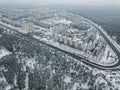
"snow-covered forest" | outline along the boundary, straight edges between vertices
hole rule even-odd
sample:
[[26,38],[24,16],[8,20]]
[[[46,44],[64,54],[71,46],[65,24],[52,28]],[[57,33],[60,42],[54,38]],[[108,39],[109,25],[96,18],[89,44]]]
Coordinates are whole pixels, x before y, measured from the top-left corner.
[[96,70],[92,68],[85,65],[81,62],[65,54],[54,49],[44,45],[37,40],[32,38],[29,34],[24,35],[11,31],[0,28],[0,90],[112,90],[113,86],[102,78],[100,74],[95,71]]

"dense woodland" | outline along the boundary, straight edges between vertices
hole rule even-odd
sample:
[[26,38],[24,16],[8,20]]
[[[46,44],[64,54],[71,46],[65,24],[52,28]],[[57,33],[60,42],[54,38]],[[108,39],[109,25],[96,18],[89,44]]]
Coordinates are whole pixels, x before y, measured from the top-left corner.
[[[0,86],[1,90],[5,90],[6,85],[11,85],[11,90],[72,90],[77,83],[77,89],[75,90],[96,90],[97,87],[99,89],[97,90],[102,90],[107,87],[105,83],[99,82],[101,83],[96,83],[96,81],[99,77],[99,75],[97,74],[93,74],[93,72],[91,68],[85,66],[85,65],[69,56],[63,53],[44,45],[39,42],[39,41],[32,38],[28,35],[24,35],[17,33],[5,30],[4,31],[1,27],[0,30],[0,35],[2,35],[2,37],[0,37],[0,48],[4,48],[13,53],[0,59],[0,68],[5,68],[2,70],[0,70],[0,78],[4,77],[5,78],[7,82],[4,82],[0,81]],[[68,77],[70,77],[70,80],[64,80]],[[26,78],[28,78],[28,82],[26,79]]]
[[119,45],[120,43],[120,19],[116,19],[118,20],[114,20],[107,22],[100,23],[100,26],[101,24],[106,31],[107,31],[110,36],[116,36],[117,37],[116,40],[118,43]]
[[75,5],[77,6],[72,5],[68,6],[64,6],[60,8],[65,9],[68,11],[79,15],[89,19],[102,26],[107,33],[111,36],[116,36],[116,40],[118,44],[119,43],[120,45],[120,7],[118,6],[101,6],[103,7],[99,6],[94,5],[96,6],[94,6],[90,5],[92,6],[87,5],[89,6],[85,5],[87,6],[81,6]]

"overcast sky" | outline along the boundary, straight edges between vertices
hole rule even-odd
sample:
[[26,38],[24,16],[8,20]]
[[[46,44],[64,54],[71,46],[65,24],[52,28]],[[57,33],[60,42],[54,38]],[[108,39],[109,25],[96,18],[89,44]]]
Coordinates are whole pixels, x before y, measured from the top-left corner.
[[120,5],[120,0],[0,0],[0,3],[11,3],[16,4],[14,3],[21,4],[86,4],[89,5],[87,4],[92,5]]

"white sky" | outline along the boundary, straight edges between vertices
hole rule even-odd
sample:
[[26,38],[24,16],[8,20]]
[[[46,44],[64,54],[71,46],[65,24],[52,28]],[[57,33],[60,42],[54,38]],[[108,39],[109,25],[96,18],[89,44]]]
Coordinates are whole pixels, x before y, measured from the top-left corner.
[[11,3],[15,4],[13,3],[24,4],[84,4],[97,5],[107,5],[105,4],[110,5],[120,5],[120,0],[0,0],[0,3]]

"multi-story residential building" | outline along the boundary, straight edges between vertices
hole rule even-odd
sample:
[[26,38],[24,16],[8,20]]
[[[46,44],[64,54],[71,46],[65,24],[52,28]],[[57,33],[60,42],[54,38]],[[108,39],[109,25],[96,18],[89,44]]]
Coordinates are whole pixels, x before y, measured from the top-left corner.
[[33,32],[34,31],[34,27],[32,22],[28,21],[24,21],[22,24],[22,28],[27,32]]

